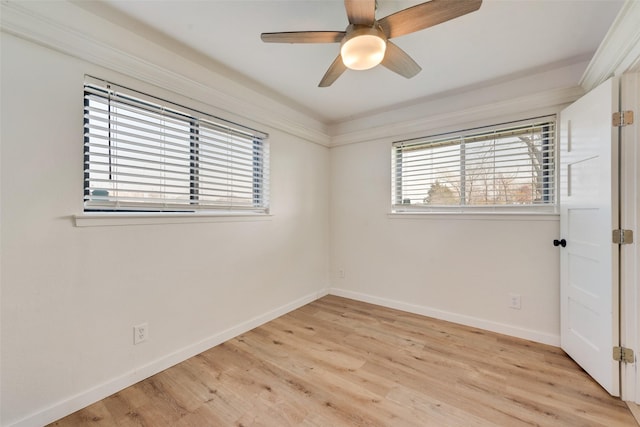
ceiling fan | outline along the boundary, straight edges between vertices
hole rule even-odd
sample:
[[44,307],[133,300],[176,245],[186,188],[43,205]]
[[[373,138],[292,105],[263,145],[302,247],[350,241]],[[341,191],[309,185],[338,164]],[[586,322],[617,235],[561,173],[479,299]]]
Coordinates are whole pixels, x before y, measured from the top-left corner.
[[273,43],[341,43],[340,53],[330,66],[320,82],[318,87],[329,87],[347,68],[355,70],[365,70],[381,64],[390,70],[407,78],[411,78],[421,71],[421,67],[405,52],[389,39],[412,33],[478,10],[483,0],[431,0],[389,15],[379,20],[375,19],[376,0],[344,0],[349,23],[345,31],[305,31],[262,33],[261,38],[264,42]]

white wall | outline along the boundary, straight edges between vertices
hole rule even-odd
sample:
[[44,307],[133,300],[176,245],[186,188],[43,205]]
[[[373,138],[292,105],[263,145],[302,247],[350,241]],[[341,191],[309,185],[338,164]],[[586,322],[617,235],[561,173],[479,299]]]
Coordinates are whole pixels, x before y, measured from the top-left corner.
[[[313,299],[328,286],[328,149],[261,125],[253,125],[270,133],[272,217],[265,221],[88,227],[75,227],[71,216],[82,212],[83,177],[82,96],[84,73],[119,81],[125,77],[2,32],[1,192],[1,312],[2,352],[0,425],[10,425],[24,419],[24,425],[40,425],[116,390],[259,323]],[[132,343],[132,326],[142,322],[149,323],[149,341],[135,347]],[[201,103],[198,108],[219,112]],[[158,95],[168,95],[163,90],[155,89]]]
[[[551,243],[559,234],[558,216],[434,215],[407,218],[389,217],[391,198],[391,141],[379,141],[354,144],[331,148],[331,239],[332,293],[342,295],[552,344],[559,344],[559,255]],[[518,310],[508,308],[509,293],[521,294],[522,308]]]

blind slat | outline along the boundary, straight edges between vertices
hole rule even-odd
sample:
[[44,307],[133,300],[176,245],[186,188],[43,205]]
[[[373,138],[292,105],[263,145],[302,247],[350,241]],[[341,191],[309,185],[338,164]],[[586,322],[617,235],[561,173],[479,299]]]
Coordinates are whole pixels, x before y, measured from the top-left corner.
[[[122,147],[115,149],[111,149],[112,153],[116,151],[123,154],[114,155],[109,153],[110,147],[104,144],[87,143],[87,147],[95,149],[94,156],[110,158],[114,166],[118,165],[120,159],[124,162],[129,161],[134,161],[140,164],[144,163],[153,164],[160,164],[170,167],[184,167],[189,165],[197,160],[199,164],[206,167],[199,167],[206,170],[227,169],[234,169],[238,171],[244,171],[252,175],[250,171],[255,167],[253,159],[243,159],[240,161],[230,156],[229,158],[215,157],[204,155],[197,152],[183,152],[181,156],[175,156],[166,154],[166,151],[180,154],[180,152],[175,150],[164,150],[165,153]],[[179,162],[177,163],[168,161],[173,160]]]
[[138,143],[137,140],[142,140],[156,142],[160,140],[167,146],[172,146],[181,148],[197,140],[201,150],[215,151],[224,148],[226,152],[235,153],[242,155],[251,155],[253,151],[252,147],[248,147],[245,141],[239,140],[236,138],[224,138],[223,135],[217,138],[210,136],[203,132],[195,132],[191,131],[179,132],[175,129],[167,129],[162,126],[162,123],[155,123],[156,130],[119,122],[116,124],[106,119],[98,118],[89,114],[84,117],[92,122],[91,128],[92,132],[90,136],[97,138],[110,139],[114,141],[120,141],[134,143]]

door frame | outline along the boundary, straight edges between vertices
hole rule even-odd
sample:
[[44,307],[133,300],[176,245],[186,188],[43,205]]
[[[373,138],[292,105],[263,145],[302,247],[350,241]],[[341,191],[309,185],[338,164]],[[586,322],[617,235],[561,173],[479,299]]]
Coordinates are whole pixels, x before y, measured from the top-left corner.
[[640,231],[638,227],[640,222],[640,127],[638,123],[640,119],[640,73],[626,73],[621,76],[621,89],[620,104],[621,110],[634,110],[634,123],[620,128],[620,148],[621,152],[620,173],[620,228],[634,230],[634,243],[620,246],[620,286],[621,300],[620,337],[621,345],[634,350],[636,359],[636,364],[621,364],[621,399],[640,403],[640,375],[638,371],[638,353],[640,353],[640,270],[639,260],[640,254],[639,245]]

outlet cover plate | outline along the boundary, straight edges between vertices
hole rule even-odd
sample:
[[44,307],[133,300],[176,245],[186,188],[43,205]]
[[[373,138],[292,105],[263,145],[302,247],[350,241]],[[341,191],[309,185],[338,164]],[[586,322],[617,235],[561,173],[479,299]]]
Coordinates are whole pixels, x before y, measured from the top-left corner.
[[140,344],[148,339],[148,323],[142,323],[144,324],[140,324],[133,327],[134,337],[134,345]]
[[509,308],[520,310],[521,308],[521,297],[519,294],[511,293],[509,295]]

